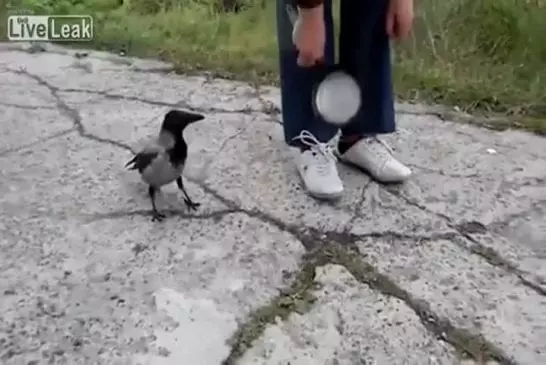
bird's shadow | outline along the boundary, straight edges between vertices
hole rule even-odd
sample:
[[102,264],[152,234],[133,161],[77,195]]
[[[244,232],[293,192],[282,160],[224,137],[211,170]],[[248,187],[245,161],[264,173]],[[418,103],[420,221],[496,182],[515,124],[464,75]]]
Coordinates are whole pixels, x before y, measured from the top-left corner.
[[[152,218],[152,205],[148,193],[147,185],[141,182],[128,178],[123,178],[122,182],[125,191],[130,198],[123,207],[112,207],[113,209],[107,212],[96,214],[91,214],[87,219],[88,223],[108,219],[119,219],[133,217],[147,217]],[[165,186],[156,196],[156,203],[159,211],[166,216],[165,219],[174,218],[197,218],[210,216],[213,212],[208,212],[192,211],[185,205],[183,193],[175,187]]]
[[[163,187],[156,195],[156,203],[159,210],[167,212],[172,211],[177,211],[188,212],[186,205],[184,203],[184,196],[182,192],[174,187],[175,183]],[[149,207],[151,211],[151,202],[148,193],[148,185],[136,183],[132,187],[132,193],[139,197],[139,203],[144,207],[150,206]]]
[[[123,171],[120,177],[120,182],[125,192],[133,201],[136,206],[137,204],[140,210],[148,207],[151,209],[151,204],[148,192],[148,185],[143,182],[135,175],[130,172]],[[160,191],[156,195],[156,203],[158,204],[158,208],[163,208],[163,210],[180,210],[187,211],[183,201],[184,195],[176,186],[177,183],[173,182],[162,187]]]

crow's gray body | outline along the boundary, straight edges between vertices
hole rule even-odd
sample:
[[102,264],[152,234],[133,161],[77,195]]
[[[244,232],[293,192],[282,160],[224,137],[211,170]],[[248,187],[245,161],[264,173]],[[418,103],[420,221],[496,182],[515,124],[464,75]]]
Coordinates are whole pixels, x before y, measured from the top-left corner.
[[182,164],[176,166],[171,163],[167,154],[161,151],[147,168],[141,173],[142,180],[148,184],[158,188],[162,186],[173,182],[182,175],[184,165]]
[[184,162],[180,163],[171,160],[169,150],[167,149],[159,143],[146,145],[142,150],[137,153],[131,162],[133,166],[132,169],[137,169],[139,172],[143,181],[149,185],[157,188],[175,181],[179,177],[183,174]]

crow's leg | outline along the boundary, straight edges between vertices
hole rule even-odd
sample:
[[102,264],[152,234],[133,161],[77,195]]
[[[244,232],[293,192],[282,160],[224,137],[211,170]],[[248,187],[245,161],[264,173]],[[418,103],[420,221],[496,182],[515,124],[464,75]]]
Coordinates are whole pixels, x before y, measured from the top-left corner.
[[154,187],[150,185],[148,191],[149,196],[151,200],[152,206],[152,221],[161,221],[165,216],[164,214],[160,213],[157,209],[155,201],[155,195],[157,191],[158,190]]
[[184,187],[182,177],[177,177],[176,182],[179,188],[183,193],[185,196],[184,201],[189,210],[196,210],[200,205],[200,203],[193,202],[188,195]]

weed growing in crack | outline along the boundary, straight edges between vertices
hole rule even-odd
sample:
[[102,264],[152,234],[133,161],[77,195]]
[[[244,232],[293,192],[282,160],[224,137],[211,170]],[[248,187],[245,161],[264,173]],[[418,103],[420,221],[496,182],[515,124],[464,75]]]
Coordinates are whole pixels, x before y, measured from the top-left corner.
[[242,324],[232,338],[230,342],[232,349],[228,357],[223,361],[222,365],[234,365],[239,358],[252,346],[254,341],[260,337],[268,325],[274,324],[279,320],[286,320],[291,313],[296,313],[303,314],[309,311],[316,300],[312,290],[317,287],[314,281],[316,267],[328,264],[324,256],[321,251],[317,252],[307,254],[303,261],[299,271],[294,278],[291,287],[281,290],[280,294],[267,305],[260,308],[251,313],[246,323]]

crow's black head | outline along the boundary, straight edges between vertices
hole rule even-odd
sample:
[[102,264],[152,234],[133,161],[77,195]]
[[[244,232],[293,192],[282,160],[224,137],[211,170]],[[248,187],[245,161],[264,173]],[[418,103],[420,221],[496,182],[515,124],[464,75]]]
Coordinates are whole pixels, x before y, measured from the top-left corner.
[[172,109],[165,116],[161,128],[162,131],[167,131],[171,133],[176,136],[181,135],[181,133],[187,125],[197,121],[204,120],[205,116],[200,114],[177,110]]

